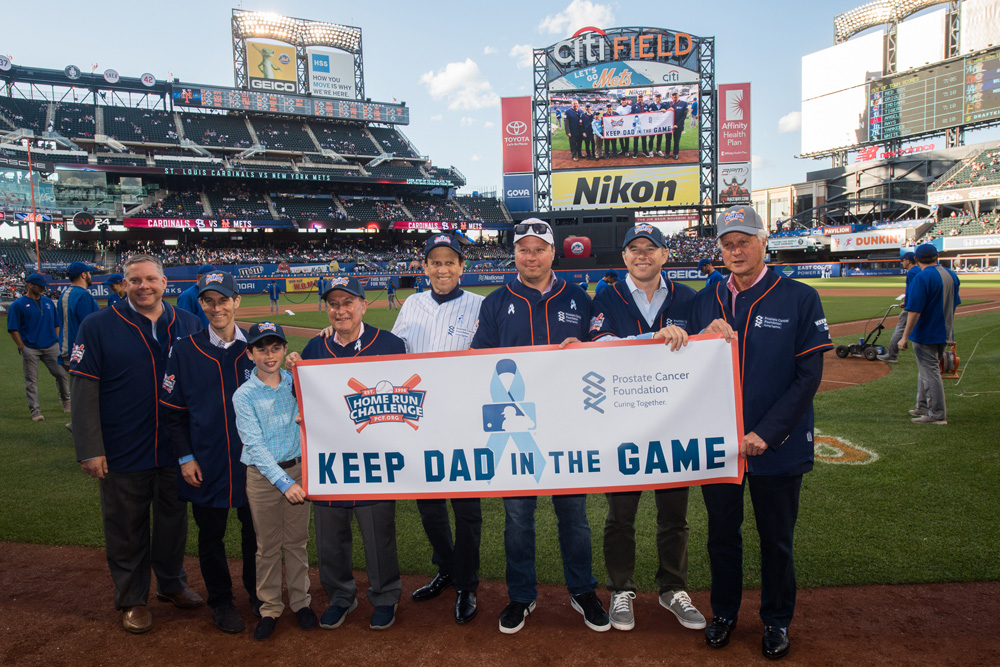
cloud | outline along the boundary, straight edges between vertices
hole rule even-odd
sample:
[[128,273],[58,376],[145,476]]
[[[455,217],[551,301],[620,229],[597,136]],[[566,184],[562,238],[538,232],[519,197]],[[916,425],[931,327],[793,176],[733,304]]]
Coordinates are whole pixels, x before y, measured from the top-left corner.
[[491,84],[481,71],[477,63],[468,57],[464,62],[449,63],[437,72],[430,71],[420,75],[419,82],[427,88],[428,92],[435,101],[447,98],[449,110],[473,110],[499,105],[499,97],[492,88]]
[[488,121],[484,122],[484,127],[487,128],[491,128],[495,126],[495,124],[491,121]]
[[612,7],[587,0],[572,0],[566,8],[557,14],[546,16],[539,24],[539,31],[566,36],[581,28],[589,26],[600,27],[614,26],[614,17]]
[[509,51],[509,56],[516,59],[516,64],[519,69],[531,68],[533,59],[533,47],[529,44],[519,44],[521,45],[516,45]]
[[762,169],[767,167],[767,163],[763,157],[759,155],[751,155],[751,168],[756,169]]
[[460,125],[463,127],[467,127],[471,126],[475,124],[475,119],[471,117],[462,117],[460,120]]
[[481,160],[480,156],[478,155],[473,155],[470,157],[470,161],[477,162]]
[[429,120],[434,121],[439,121],[443,120],[443,114],[437,114],[430,117]]
[[489,55],[494,54],[498,52],[497,49],[489,45],[486,45],[483,50],[484,55]]
[[797,111],[793,111],[781,117],[778,122],[778,133],[786,133],[798,131],[801,127],[801,112]]

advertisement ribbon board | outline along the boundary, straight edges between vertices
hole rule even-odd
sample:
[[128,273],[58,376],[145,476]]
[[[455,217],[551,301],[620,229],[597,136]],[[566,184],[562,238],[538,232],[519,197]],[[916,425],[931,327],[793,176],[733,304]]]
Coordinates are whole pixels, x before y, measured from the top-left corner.
[[316,500],[482,497],[587,493],[741,482],[745,464],[738,454],[743,432],[736,340],[727,343],[719,334],[693,336],[688,346],[674,353],[659,341],[624,341],[573,345],[561,351],[556,345],[447,353],[303,361],[295,366],[295,384],[302,421],[303,482],[308,496]]

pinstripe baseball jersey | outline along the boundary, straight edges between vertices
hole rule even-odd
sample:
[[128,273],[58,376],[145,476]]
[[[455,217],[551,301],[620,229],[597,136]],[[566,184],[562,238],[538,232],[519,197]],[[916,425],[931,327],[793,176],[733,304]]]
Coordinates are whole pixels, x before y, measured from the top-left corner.
[[432,291],[415,294],[405,300],[391,332],[405,341],[407,353],[441,352],[467,350],[470,346],[478,323],[480,307],[485,297],[463,290],[460,296],[440,304],[433,298]]

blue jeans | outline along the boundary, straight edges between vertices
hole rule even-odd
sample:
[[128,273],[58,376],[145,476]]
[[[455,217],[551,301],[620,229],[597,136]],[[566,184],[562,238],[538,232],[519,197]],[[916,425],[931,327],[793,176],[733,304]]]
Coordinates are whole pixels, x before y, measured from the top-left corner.
[[[506,577],[509,599],[528,604],[537,598],[535,558],[535,511],[537,504],[537,497],[504,497],[506,515],[505,526]],[[573,596],[594,591],[598,585],[592,573],[592,558],[590,529],[586,514],[586,495],[558,495],[552,497],[557,519],[559,544],[563,562],[564,576],[569,593]]]

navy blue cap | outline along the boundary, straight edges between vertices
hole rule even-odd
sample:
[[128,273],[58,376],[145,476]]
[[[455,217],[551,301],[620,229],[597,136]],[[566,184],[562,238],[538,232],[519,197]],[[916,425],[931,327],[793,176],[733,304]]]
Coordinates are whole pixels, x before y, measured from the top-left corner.
[[700,271],[703,267],[712,263],[712,260],[708,258],[703,258],[698,262],[697,269]]
[[921,259],[926,260],[936,258],[938,255],[938,250],[932,243],[925,243],[916,247],[914,253],[916,259]]
[[326,295],[333,290],[341,290],[358,297],[365,298],[364,290],[359,281],[353,277],[337,277],[330,280],[328,285],[320,297],[325,300]]
[[246,337],[247,346],[250,346],[267,337],[276,337],[287,343],[287,341],[282,328],[279,324],[268,321],[262,321],[251,326],[248,331]]
[[70,264],[67,269],[67,275],[71,280],[74,279],[85,272],[90,272],[99,271],[98,267],[95,267],[83,262],[76,261]]
[[202,275],[217,270],[212,264],[207,264],[202,266],[197,270],[197,274]]
[[36,285],[44,288],[48,288],[49,284],[47,280],[43,275],[36,273],[32,273],[25,279],[25,283],[35,284]]
[[124,282],[124,278],[122,274],[115,273],[117,274],[111,274],[104,279],[104,284],[109,285],[120,283]]
[[623,250],[636,238],[646,238],[660,248],[665,247],[665,242],[661,231],[656,227],[647,223],[640,223],[629,229],[625,236],[624,241],[622,246]]
[[423,256],[425,259],[434,248],[441,247],[447,247],[457,253],[460,257],[464,257],[464,253],[458,238],[450,234],[437,234],[430,237],[426,243],[423,252]]
[[613,270],[610,270],[605,273],[604,277],[613,277],[617,280],[619,277],[617,272]]
[[916,258],[914,252],[906,252],[901,258],[901,260],[907,260],[911,262],[915,262]]
[[198,282],[198,296],[207,291],[215,291],[226,296],[231,297],[238,294],[238,290],[233,277],[230,273],[222,271],[215,271],[213,270],[203,275]]

